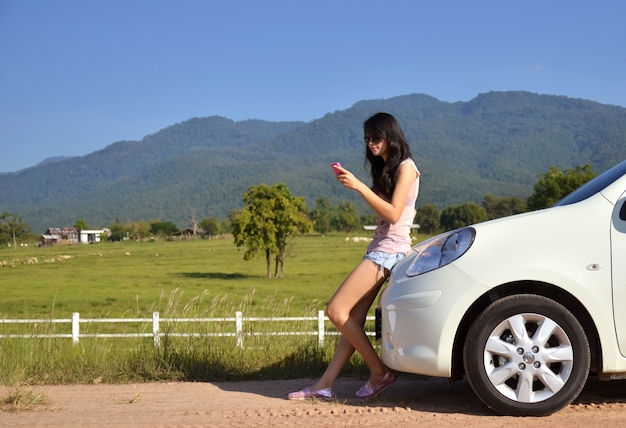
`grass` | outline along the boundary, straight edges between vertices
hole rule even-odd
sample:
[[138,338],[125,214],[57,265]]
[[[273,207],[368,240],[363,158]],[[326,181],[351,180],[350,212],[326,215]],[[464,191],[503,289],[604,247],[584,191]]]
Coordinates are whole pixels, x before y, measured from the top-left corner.
[[31,410],[47,403],[47,398],[44,393],[38,392],[31,388],[22,386],[19,386],[12,389],[7,396],[0,400],[0,411],[16,411]]
[[[0,249],[0,262],[11,267],[0,267],[0,314],[7,319],[39,319],[70,318],[72,312],[80,312],[81,318],[150,318],[153,311],[158,311],[161,317],[232,317],[238,309],[246,316],[314,316],[323,308],[339,284],[361,258],[367,244],[346,241],[345,235],[299,237],[293,241],[285,265],[285,278],[268,280],[264,260],[244,261],[242,252],[229,239],[161,242],[127,242],[45,248],[25,247]],[[323,347],[317,347],[317,338],[308,336],[246,337],[243,349],[236,347],[234,338],[188,338],[165,336],[156,350],[150,338],[85,338],[73,347],[70,339],[0,339],[0,385],[84,383],[115,383],[153,381],[202,381],[267,379],[320,376],[332,355],[336,339],[327,339]],[[57,324],[0,324],[0,331],[25,334],[57,332]],[[345,375],[362,376],[368,371],[359,356],[355,355],[345,369]],[[109,328],[117,329],[130,328],[124,325]]]
[[[326,237],[316,236],[300,237],[293,242],[285,264],[285,277],[281,279],[267,279],[264,259],[244,261],[242,252],[229,239],[168,242],[129,242],[37,248],[0,249],[0,259],[12,263],[16,266],[0,268],[0,314],[13,318],[67,318],[74,312],[80,312],[82,317],[99,317],[144,316],[158,310],[163,317],[181,309],[175,306],[196,299],[196,312],[199,316],[217,309],[215,300],[219,300],[220,315],[232,315],[235,310],[252,309],[260,315],[270,315],[279,305],[284,315],[302,315],[314,308],[322,309],[338,285],[363,254],[366,244],[346,242],[344,236],[337,235]],[[171,298],[174,293],[176,297],[174,303]]]

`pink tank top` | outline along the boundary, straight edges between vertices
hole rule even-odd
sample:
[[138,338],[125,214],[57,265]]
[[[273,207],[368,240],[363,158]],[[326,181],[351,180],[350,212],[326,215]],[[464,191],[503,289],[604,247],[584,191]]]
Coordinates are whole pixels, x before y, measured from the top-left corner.
[[419,185],[420,181],[418,168],[413,160],[408,158],[400,164],[409,163],[418,172],[418,176],[409,191],[405,205],[400,218],[395,224],[391,224],[379,216],[376,218],[376,228],[373,236],[373,240],[367,248],[367,252],[378,251],[392,254],[401,253],[407,253],[411,248],[410,232],[415,214],[415,205],[419,190]]

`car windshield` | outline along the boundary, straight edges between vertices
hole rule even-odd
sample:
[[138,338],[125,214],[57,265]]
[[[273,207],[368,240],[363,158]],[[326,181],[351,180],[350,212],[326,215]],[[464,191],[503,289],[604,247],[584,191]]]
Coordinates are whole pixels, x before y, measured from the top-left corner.
[[602,174],[594,178],[566,196],[554,205],[556,206],[561,206],[579,202],[599,192],[615,181],[626,173],[626,161],[624,161],[613,167]]

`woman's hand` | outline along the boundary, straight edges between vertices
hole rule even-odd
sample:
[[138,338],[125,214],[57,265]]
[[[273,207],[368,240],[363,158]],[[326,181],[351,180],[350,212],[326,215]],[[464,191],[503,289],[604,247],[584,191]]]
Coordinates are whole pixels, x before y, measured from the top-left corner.
[[364,184],[358,179],[349,171],[342,167],[334,167],[337,172],[336,178],[343,186],[349,189],[354,190],[359,190]]

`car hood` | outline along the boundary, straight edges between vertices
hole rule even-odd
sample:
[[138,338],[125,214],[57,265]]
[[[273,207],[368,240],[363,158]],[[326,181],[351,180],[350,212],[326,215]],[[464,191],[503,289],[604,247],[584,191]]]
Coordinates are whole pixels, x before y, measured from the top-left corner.
[[610,229],[609,224],[613,205],[599,193],[592,197],[577,203],[508,217],[474,225],[476,235],[473,244],[465,254],[451,264],[462,270],[476,281],[489,287],[510,282],[527,280],[567,285],[571,283],[580,283],[592,277],[595,284],[602,277],[610,282]]

